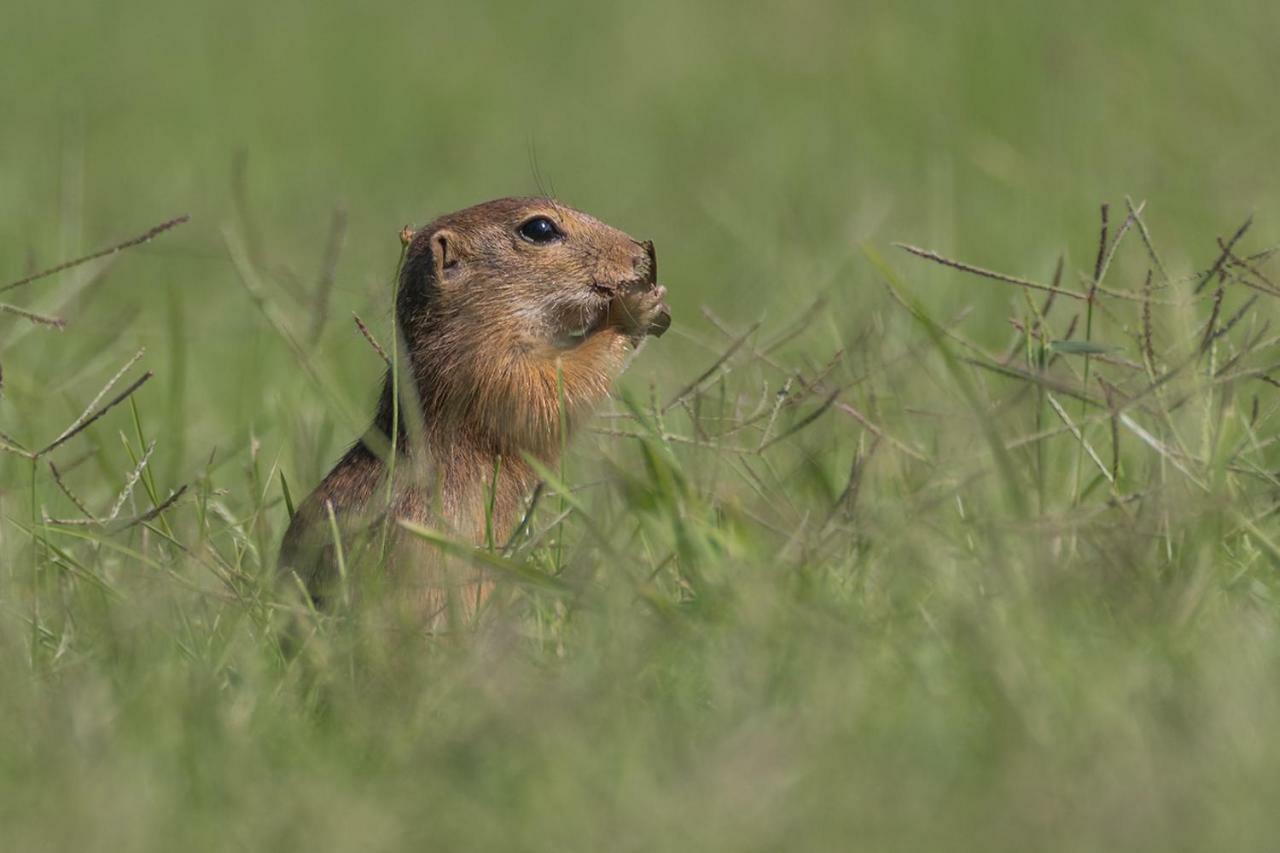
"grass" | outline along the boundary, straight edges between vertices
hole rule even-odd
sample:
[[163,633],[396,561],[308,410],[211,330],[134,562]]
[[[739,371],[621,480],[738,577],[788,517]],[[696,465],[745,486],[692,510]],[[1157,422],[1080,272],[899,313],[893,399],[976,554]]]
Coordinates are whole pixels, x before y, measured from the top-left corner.
[[[1118,4],[963,8],[811,2],[771,16],[717,3],[580,7],[553,1],[428,10],[243,4],[17,9],[0,37],[13,68],[0,90],[11,124],[0,172],[0,398],[0,836],[6,849],[141,849],[918,850],[1262,849],[1274,835],[1280,761],[1280,665],[1277,354],[1273,116],[1259,109],[1274,80],[1268,4],[1170,5],[1157,20]],[[316,613],[273,583],[275,552],[291,508],[365,425],[382,369],[402,356],[388,318],[401,226],[488,196],[535,191],[538,184],[658,245],[676,325],[644,350],[538,494],[518,537],[470,552],[426,529],[413,531],[491,572],[499,590],[473,627],[428,638],[396,631],[367,611]]]

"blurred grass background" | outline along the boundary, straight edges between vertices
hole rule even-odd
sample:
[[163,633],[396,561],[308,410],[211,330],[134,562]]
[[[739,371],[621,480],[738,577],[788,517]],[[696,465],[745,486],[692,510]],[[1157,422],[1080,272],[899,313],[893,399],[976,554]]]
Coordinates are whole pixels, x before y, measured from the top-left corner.
[[[0,280],[9,281],[189,212],[191,223],[117,259],[15,290],[13,302],[68,317],[65,333],[0,318],[0,429],[31,447],[49,442],[139,346],[156,377],[127,405],[112,411],[59,457],[74,491],[107,507],[149,438],[158,443],[148,474],[159,493],[195,483],[168,523],[86,541],[31,534],[33,518],[74,515],[41,466],[2,456],[0,845],[8,849],[923,849],[1258,849],[1274,828],[1280,660],[1268,478],[1242,486],[1221,455],[1203,453],[1205,490],[1171,487],[1126,523],[1091,526],[1106,487],[1081,496],[1079,444],[1016,459],[1020,482],[971,490],[969,477],[996,464],[946,365],[912,317],[888,297],[864,244],[886,257],[927,313],[995,352],[1027,306],[1013,290],[892,254],[899,239],[1044,281],[1062,253],[1072,289],[1095,264],[1098,203],[1140,198],[1170,270],[1204,270],[1247,214],[1256,211],[1252,250],[1278,233],[1280,118],[1267,106],[1280,71],[1275,4],[829,2],[749,3],[140,3],[9,3],[0,32]],[[828,307],[766,364],[750,359],[704,390],[728,424],[844,349],[835,385],[873,377],[848,397],[931,460],[927,471],[881,444],[854,519],[834,531],[820,521],[873,441],[854,420],[831,411],[762,458],[609,435],[582,435],[570,460],[595,524],[617,533],[616,553],[594,550],[580,518],[563,531],[580,600],[519,599],[494,627],[469,639],[399,642],[333,629],[300,664],[280,659],[274,619],[261,591],[284,520],[276,469],[301,497],[357,433],[375,395],[379,364],[348,322],[355,310],[385,339],[399,228],[490,197],[546,191],[657,245],[677,328],[643,353],[622,382],[639,406],[672,397],[728,345],[703,306],[728,328],[776,338],[819,296]],[[322,394],[241,283],[226,244],[244,244],[269,304],[311,352],[327,384]],[[1244,424],[1252,398],[1213,390],[1185,430],[1197,442],[1219,423]],[[336,210],[345,224],[326,324],[310,335]],[[205,562],[224,560],[246,573],[236,601],[206,596]],[[1131,440],[1130,484],[1168,475],[1168,459]],[[1149,263],[1136,243],[1117,264],[1114,288],[1137,289]],[[1007,440],[1043,425],[1029,408],[990,413]],[[1132,311],[1106,340],[1137,360]],[[107,596],[65,568],[72,558],[118,590]],[[1257,468],[1266,473],[1266,420],[1256,422]],[[1274,312],[1264,301],[1248,317],[1258,330]],[[1275,389],[1250,388],[1267,414]],[[564,572],[537,548],[531,564]],[[821,394],[779,424],[798,423]],[[1232,506],[1256,521],[1244,535]]]

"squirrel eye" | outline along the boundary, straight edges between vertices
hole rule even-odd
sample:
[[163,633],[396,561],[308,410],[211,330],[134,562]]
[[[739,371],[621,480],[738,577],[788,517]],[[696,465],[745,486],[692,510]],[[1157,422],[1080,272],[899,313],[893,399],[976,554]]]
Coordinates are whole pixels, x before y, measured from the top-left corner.
[[519,227],[519,234],[525,239],[536,244],[545,244],[561,239],[564,235],[550,219],[544,216],[539,216],[529,220]]

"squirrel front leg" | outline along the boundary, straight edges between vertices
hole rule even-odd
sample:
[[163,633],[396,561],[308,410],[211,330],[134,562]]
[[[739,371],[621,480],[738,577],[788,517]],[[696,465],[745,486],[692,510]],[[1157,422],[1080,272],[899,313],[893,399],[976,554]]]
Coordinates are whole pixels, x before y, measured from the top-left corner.
[[611,299],[606,309],[602,327],[577,346],[560,352],[556,361],[563,377],[567,401],[581,402],[588,405],[605,396],[612,381],[624,365],[628,349],[637,347],[646,335],[660,336],[670,326],[670,312],[664,301],[667,290],[663,286],[651,285],[646,287],[625,288]]

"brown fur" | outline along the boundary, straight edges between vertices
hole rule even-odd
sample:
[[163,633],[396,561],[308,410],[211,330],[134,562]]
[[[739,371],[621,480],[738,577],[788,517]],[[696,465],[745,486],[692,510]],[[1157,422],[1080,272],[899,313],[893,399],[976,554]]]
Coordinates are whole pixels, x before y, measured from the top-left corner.
[[[491,535],[503,543],[517,523],[521,506],[537,479],[524,454],[553,466],[561,446],[561,394],[570,430],[605,395],[629,352],[647,333],[662,334],[670,318],[657,283],[653,248],[589,216],[546,198],[505,199],[485,203],[440,218],[415,233],[408,246],[395,309],[410,363],[402,366],[395,481],[390,512],[479,545],[486,536],[485,507],[498,465]],[[349,562],[361,543],[378,540],[387,507],[387,455],[394,420],[392,378],[388,372],[370,436],[356,444],[298,509],[281,547],[281,571],[295,571],[318,601],[331,592],[338,568],[327,508],[331,504]],[[390,567],[424,609],[438,609],[445,585],[464,584],[474,604],[488,588],[473,572],[446,579],[442,561],[392,525]],[[551,219],[565,236],[550,244],[534,244],[519,235],[520,226],[539,215]]]

